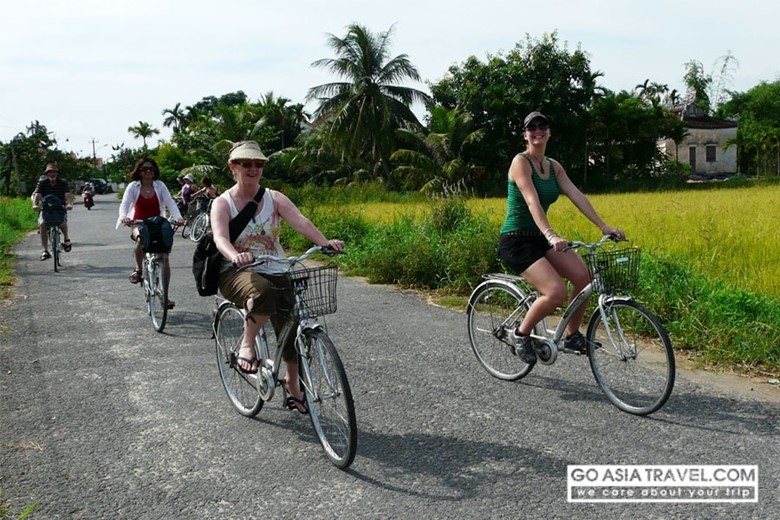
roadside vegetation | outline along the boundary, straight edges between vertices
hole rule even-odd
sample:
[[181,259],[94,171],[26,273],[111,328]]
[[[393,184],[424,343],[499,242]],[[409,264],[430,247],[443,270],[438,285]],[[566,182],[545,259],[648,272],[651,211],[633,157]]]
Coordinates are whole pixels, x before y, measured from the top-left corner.
[[[780,266],[780,250],[757,247],[756,237],[771,236],[773,223],[780,217],[780,208],[774,203],[780,195],[780,183],[762,183],[758,185],[732,188],[721,185],[676,192],[596,195],[591,198],[606,220],[623,226],[633,244],[643,248],[639,290],[634,294],[661,317],[673,337],[676,350],[684,352],[702,364],[780,374],[780,291],[775,280]],[[317,190],[317,203],[302,197],[298,202],[327,236],[338,236],[347,242],[349,254],[339,260],[349,274],[367,277],[370,282],[392,284],[429,292],[438,303],[465,310],[466,298],[485,272],[504,270],[496,256],[497,237],[505,208],[504,199],[476,199],[456,198],[387,203],[356,186],[353,203],[343,204],[344,191],[334,194],[339,203],[328,204],[325,191]],[[599,232],[565,200],[551,208],[550,219],[563,236],[574,239],[596,240]],[[297,250],[307,245],[286,227],[285,244]],[[304,195],[292,189],[293,197]]]

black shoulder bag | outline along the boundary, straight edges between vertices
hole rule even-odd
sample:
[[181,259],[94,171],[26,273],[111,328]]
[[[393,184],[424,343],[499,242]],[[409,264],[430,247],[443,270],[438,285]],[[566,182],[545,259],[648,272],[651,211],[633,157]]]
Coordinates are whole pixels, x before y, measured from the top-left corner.
[[[214,241],[212,232],[207,232],[198,243],[193,256],[192,272],[195,279],[196,288],[200,296],[211,296],[218,293],[219,277],[223,258]],[[254,199],[247,204],[238,215],[229,221],[229,235],[231,243],[235,241],[255,214],[258,204],[264,195],[265,187],[260,187]]]

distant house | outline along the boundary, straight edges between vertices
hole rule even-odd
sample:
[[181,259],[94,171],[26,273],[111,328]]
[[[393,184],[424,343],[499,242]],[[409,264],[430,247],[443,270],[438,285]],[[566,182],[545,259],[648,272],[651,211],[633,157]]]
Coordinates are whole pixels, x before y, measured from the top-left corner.
[[659,149],[667,154],[670,159],[691,166],[691,175],[705,178],[731,175],[738,173],[737,154],[737,145],[726,146],[726,142],[736,138],[738,123],[733,121],[717,119],[706,115],[693,103],[673,107],[671,111],[680,116],[684,123],[687,134],[679,145],[672,140],[666,140],[659,142]]

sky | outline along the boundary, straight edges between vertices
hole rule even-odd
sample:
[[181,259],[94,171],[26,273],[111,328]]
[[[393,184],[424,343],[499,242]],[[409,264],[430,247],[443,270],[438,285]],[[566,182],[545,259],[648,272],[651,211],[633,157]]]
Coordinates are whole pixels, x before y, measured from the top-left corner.
[[427,84],[441,81],[450,66],[461,64],[472,55],[483,61],[489,56],[511,51],[517,43],[557,31],[559,43],[571,52],[579,47],[590,56],[591,70],[604,73],[599,84],[613,91],[630,90],[647,79],[684,92],[685,63],[696,59],[714,78],[719,76],[719,59],[730,53],[739,63],[725,88],[743,93],[763,81],[780,81],[780,29],[780,3],[752,0],[737,2],[718,0],[657,0],[650,2],[631,0],[548,0],[534,3],[523,0],[483,0],[471,3],[454,0],[288,0],[284,2],[252,0],[2,0],[0,12],[0,142],[7,142],[36,119],[55,135],[59,148],[83,156],[111,157],[112,146],[139,147],[143,144],[126,130],[144,120],[162,132],[151,140],[170,138],[170,129],[164,128],[162,111],[179,103],[185,107],[205,98],[242,90],[255,102],[268,92],[303,104],[310,87],[342,79],[310,65],[318,59],[336,57],[327,43],[328,34],[343,37],[349,24],[358,23],[375,34],[393,28],[390,56],[406,54],[424,81],[405,85],[429,92]]

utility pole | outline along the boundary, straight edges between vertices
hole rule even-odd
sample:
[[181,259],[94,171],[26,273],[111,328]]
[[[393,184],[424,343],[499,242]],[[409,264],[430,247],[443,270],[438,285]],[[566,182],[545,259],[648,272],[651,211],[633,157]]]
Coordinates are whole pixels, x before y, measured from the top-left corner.
[[97,167],[96,152],[96,148],[95,146],[97,142],[93,137],[92,139],[90,142],[91,142],[93,150],[93,164],[96,169]]

